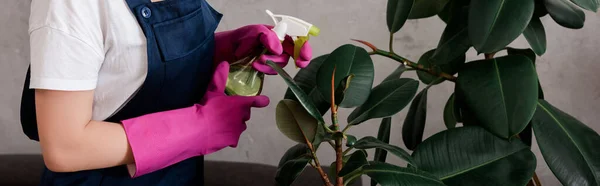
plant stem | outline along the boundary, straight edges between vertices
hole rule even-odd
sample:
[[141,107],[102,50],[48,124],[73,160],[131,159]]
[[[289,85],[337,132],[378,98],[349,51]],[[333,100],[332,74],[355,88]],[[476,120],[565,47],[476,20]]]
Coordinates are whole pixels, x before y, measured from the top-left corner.
[[320,174],[323,181],[326,186],[333,186],[330,181],[328,176],[322,168],[315,151],[313,146],[311,143],[307,143],[313,157],[314,162],[315,164],[314,166],[315,168],[319,173]]
[[344,156],[348,153],[354,148],[352,147],[348,148],[341,154]]
[[542,185],[538,177],[537,173],[534,172],[534,174],[533,179],[536,185],[537,186],[542,186]]
[[431,68],[428,68],[422,65],[423,64],[418,64],[407,59],[394,53],[389,52],[377,49],[378,50],[375,50],[374,54],[383,56],[394,60],[402,63],[405,65],[417,70],[426,72],[432,75],[439,77],[441,77],[449,81],[456,82],[457,78],[449,74],[442,72],[437,73],[436,71]]
[[338,176],[342,169],[343,165],[342,139],[336,139],[336,144],[335,142],[336,148],[336,175],[337,179],[336,182],[336,186],[343,186],[343,177],[339,176]]
[[541,184],[539,179],[536,173],[534,171],[534,174],[532,180],[529,181],[527,185],[528,186],[542,186],[542,184]]
[[495,52],[493,53],[488,53],[484,55],[485,57],[485,59],[490,59],[494,58],[494,57],[496,53]]
[[334,142],[330,141],[326,141],[332,146],[330,147],[335,148],[335,146]]
[[353,40],[361,43],[365,45],[366,45],[374,51],[368,53],[371,55],[379,55],[390,58],[394,60],[402,63],[405,65],[417,70],[426,72],[432,75],[439,77],[441,77],[449,81],[456,82],[457,78],[452,75],[442,72],[437,73],[436,71],[431,68],[427,68],[422,65],[418,64],[407,59],[396,54],[392,51],[388,52],[388,51],[381,50],[376,47],[372,44],[368,42],[360,40],[353,39]]
[[[343,165],[342,156],[342,140],[343,139],[339,138],[335,140],[336,162],[336,186],[343,186],[343,177],[338,176],[341,170]],[[335,77],[336,67],[334,67],[331,80],[331,109],[332,121],[334,128],[334,129],[337,133],[339,130],[338,118],[337,111],[338,107],[335,103]]]
[[389,49],[390,53],[394,53],[393,47],[393,43],[394,39],[393,33],[390,33],[389,44]]
[[334,67],[331,80],[331,104],[332,120],[334,128],[335,131],[339,131],[339,126],[337,116],[337,106],[335,103],[335,77],[336,67]]
[[347,131],[348,130],[354,125],[346,125],[346,126],[342,131],[342,132],[344,135]]

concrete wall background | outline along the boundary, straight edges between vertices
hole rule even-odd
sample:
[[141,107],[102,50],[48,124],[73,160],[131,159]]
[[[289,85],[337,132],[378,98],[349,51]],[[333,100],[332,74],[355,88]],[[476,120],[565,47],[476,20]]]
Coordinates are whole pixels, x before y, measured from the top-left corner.
[[[382,48],[387,48],[388,34],[385,22],[385,1],[335,0],[326,1],[318,0],[290,1],[266,0],[208,0],[216,9],[225,14],[219,30],[233,29],[246,24],[265,23],[270,24],[270,20],[263,10],[268,9],[274,12],[300,17],[320,27],[322,31],[320,36],[313,38],[311,42],[316,56],[328,53],[343,44],[352,43],[349,39],[355,38],[369,41]],[[547,16],[541,19],[545,24],[548,37],[548,52],[537,63],[540,78],[547,100],[562,110],[571,114],[595,130],[600,132],[600,82],[600,65],[598,61],[600,57],[600,40],[595,29],[600,29],[600,14],[586,12],[587,18],[585,28],[578,30],[572,30],[560,27]],[[29,1],[21,0],[4,0],[0,4],[0,85],[2,92],[0,99],[0,154],[40,153],[38,145],[26,138],[21,131],[19,120],[19,108],[22,85],[29,58],[29,46],[27,28],[29,13]],[[255,162],[276,165],[284,152],[295,143],[279,133],[275,125],[275,104],[284,96],[285,84],[278,76],[268,77],[264,93],[272,98],[272,104],[267,108],[253,111],[253,116],[248,129],[243,135],[238,148],[229,148],[208,156],[206,159],[248,162]],[[395,51],[412,60],[418,60],[421,54],[435,47],[445,25],[436,17],[427,19],[408,21],[402,30],[395,35]],[[453,88],[451,82],[432,87],[429,93],[428,113],[425,138],[444,129],[442,117],[443,107]],[[538,158],[537,171],[544,185],[560,185],[547,166],[539,152],[539,148],[535,145],[533,149]],[[397,67],[397,63],[381,57],[374,57],[377,83]],[[407,108],[393,118],[391,142],[401,146],[401,128]],[[376,135],[379,120],[373,120],[350,130],[358,137],[369,135]],[[334,161],[333,151],[323,147],[319,154],[324,164]],[[517,47],[529,47],[524,39],[520,38],[511,45]],[[467,60],[481,59],[472,49]],[[343,122],[351,110],[342,110],[340,118]],[[402,164],[398,158],[389,156],[390,162]],[[297,71],[290,65],[287,69],[292,75]],[[409,72],[407,76],[415,78],[414,72]]]

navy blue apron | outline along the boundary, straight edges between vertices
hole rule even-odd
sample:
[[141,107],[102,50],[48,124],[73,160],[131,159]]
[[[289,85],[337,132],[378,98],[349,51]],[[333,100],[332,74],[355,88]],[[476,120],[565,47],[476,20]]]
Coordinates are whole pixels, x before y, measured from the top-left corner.
[[[151,113],[191,106],[200,101],[212,76],[214,50],[215,46],[214,33],[223,15],[214,10],[205,0],[168,0],[153,3],[148,0],[126,0],[130,9],[135,16],[147,39],[148,69],[147,75],[144,83],[126,104],[105,121],[115,122]],[[46,168],[42,176],[41,185],[55,186],[91,185],[122,186],[161,186],[190,185],[203,185],[203,157],[194,157],[163,169],[134,179],[130,178],[125,166],[121,166],[103,169],[66,173],[53,172]],[[23,130],[30,139],[39,141],[37,130],[35,110],[34,90],[29,89],[30,73],[28,69],[21,104],[21,121]]]

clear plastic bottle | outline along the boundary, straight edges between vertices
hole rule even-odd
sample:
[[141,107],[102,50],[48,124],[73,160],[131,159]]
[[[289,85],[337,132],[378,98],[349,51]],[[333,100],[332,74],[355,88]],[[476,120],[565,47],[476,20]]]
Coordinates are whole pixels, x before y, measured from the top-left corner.
[[262,90],[264,78],[264,73],[258,71],[253,68],[251,64],[256,58],[265,53],[263,52],[259,54],[254,54],[238,61],[230,64],[230,69],[226,85],[225,93],[228,95],[251,96],[255,96],[260,94]]
[[[255,96],[260,94],[262,90],[264,79],[264,73],[257,71],[252,67],[252,63],[268,51],[265,49],[261,49],[253,52],[248,56],[230,64],[230,72],[227,81],[225,93],[228,95],[251,96]],[[294,39],[294,52],[293,56],[296,60],[301,48],[304,44],[309,39],[309,35],[316,36],[321,32],[318,28],[307,22],[294,17],[283,15],[276,15],[266,9],[266,13],[272,18],[275,23],[273,30],[278,36],[279,40],[283,42],[287,34]]]

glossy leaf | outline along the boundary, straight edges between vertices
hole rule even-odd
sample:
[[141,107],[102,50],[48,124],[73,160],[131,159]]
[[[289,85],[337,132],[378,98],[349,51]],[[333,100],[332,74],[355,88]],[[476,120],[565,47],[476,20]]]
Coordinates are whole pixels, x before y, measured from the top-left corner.
[[435,52],[431,57],[431,63],[439,65],[448,63],[460,57],[465,56],[465,53],[469,50],[472,45],[469,37],[467,24],[468,18],[468,9],[462,6],[462,3],[458,2],[452,2],[448,5],[451,5],[451,10],[447,10],[453,14],[449,21],[440,39],[437,47]]
[[451,12],[450,13],[451,4],[453,4],[453,1],[452,1],[446,5],[438,14],[438,16],[443,22],[448,23],[450,18]]
[[471,41],[476,50],[480,53],[492,53],[501,50],[517,38],[526,28],[533,15],[534,7],[534,0],[471,0],[469,13],[468,30]]
[[[328,173],[328,176],[331,182],[334,183],[336,182],[336,178],[337,172],[336,174],[337,168],[337,162],[334,160],[330,165]],[[346,155],[342,157],[342,164],[345,165],[348,161],[351,155]]]
[[365,151],[355,151],[344,165],[338,176],[342,176],[343,177],[352,172],[359,169],[364,166],[369,164],[369,163],[367,159],[367,155]]
[[412,79],[402,78],[400,79],[392,80],[384,82],[374,88],[373,89],[369,98],[364,104],[356,108],[348,117],[348,124],[353,125],[357,125],[367,120],[375,118],[382,118],[391,116],[401,111],[412,99],[416,93],[419,83]]
[[535,135],[542,154],[549,167],[562,184],[570,186],[596,185],[600,185],[600,152],[597,145],[600,144],[600,136],[595,131],[568,114],[560,110],[544,100],[540,100],[534,117],[532,121]]
[[[437,49],[434,49],[427,52],[420,57],[418,64],[422,65],[426,68],[433,68],[437,71],[445,72],[445,73],[453,75],[456,74],[459,69],[464,65],[465,61],[465,56],[464,54],[445,64],[437,65],[431,65],[436,63],[430,59]],[[439,77],[431,75],[427,72],[421,71],[417,71],[417,74],[420,80],[425,84],[433,84],[435,85],[443,82],[443,79],[439,79]]]
[[347,176],[348,178],[345,177],[344,181],[344,185],[350,182],[364,174],[375,180],[379,183],[384,186],[410,186],[414,185],[425,186],[444,186],[444,184],[438,179],[432,175],[426,172],[411,168],[406,168],[393,165],[385,163],[377,162],[370,162],[370,164],[363,166],[361,170]]
[[[389,143],[391,128],[391,117],[386,117],[388,118],[383,118],[380,124],[380,125],[377,136],[377,140],[378,140],[384,143]],[[375,151],[374,157],[374,161],[381,162],[386,162],[387,152],[387,151],[383,149],[377,148]],[[376,181],[372,179],[371,184],[372,186],[376,186],[377,182]]]
[[276,174],[275,179],[278,186],[288,186],[292,184],[295,180],[302,172],[306,166],[311,160],[308,155],[309,155],[310,151],[305,144],[298,144],[288,149],[285,153],[280,160]]
[[575,29],[579,29],[583,27],[585,20],[585,16],[584,12],[577,7],[566,0],[545,0],[545,6],[553,20],[560,25],[567,28]]
[[399,79],[404,72],[406,71],[406,67],[404,65],[400,65],[390,74],[381,82],[383,82],[391,80]]
[[412,155],[420,170],[428,172],[441,179],[445,184],[450,186],[459,185],[525,185],[532,177],[536,167],[536,160],[534,155],[527,146],[518,140],[507,141],[494,135],[479,127],[473,126],[471,127],[464,127],[446,130],[432,136],[419,145]]
[[[322,115],[326,113],[329,110],[330,106],[329,102],[324,99],[318,90],[316,86],[316,78],[318,70],[323,63],[327,58],[330,54],[326,54],[315,58],[311,61],[307,67],[299,70],[293,79],[296,83],[312,101],[321,114]],[[284,99],[289,99],[293,100],[298,101],[298,100],[290,88],[288,88],[285,94]]]
[[347,137],[346,141],[347,141],[346,145],[347,147],[351,147],[354,146],[355,142],[356,144],[357,138],[355,136],[351,135],[347,135]]
[[310,116],[300,104],[295,101],[291,100],[281,100],[278,104],[276,110],[276,121],[278,129],[286,136],[296,142],[300,143],[313,142],[315,136],[317,131],[316,130],[318,126],[317,120]]
[[[507,53],[510,55],[524,55],[528,57],[533,63],[534,67],[536,66],[536,55],[534,51],[530,49],[519,49],[507,47]],[[539,78],[538,80],[538,98],[540,99],[544,99],[544,95],[543,90],[539,81]]]
[[388,29],[391,33],[395,33],[400,30],[405,23],[411,11],[412,6],[414,2],[414,0],[388,0],[387,5],[386,19],[387,23]]
[[466,63],[457,80],[457,86],[464,95],[464,102],[471,112],[472,111],[480,125],[497,135],[506,138],[512,137],[522,131],[533,116],[536,106],[538,93],[537,82],[537,74],[532,62],[526,57],[522,55],[510,55],[497,58]]
[[453,93],[449,98],[444,108],[443,118],[445,124],[448,129],[455,128],[457,123],[456,115],[457,115],[454,103],[455,101],[455,94]]
[[535,1],[535,5],[534,16],[537,17],[542,17],[548,14],[548,12],[545,6],[544,1],[545,0],[533,0]]
[[361,149],[365,150],[374,148],[381,149],[385,150],[406,161],[408,164],[415,165],[412,159],[408,153],[403,149],[399,147],[383,142],[371,136],[368,136],[361,139],[355,143],[354,148],[357,149]]
[[420,93],[416,95],[412,102],[409,110],[406,116],[402,130],[402,135],[403,141],[405,145],[408,149],[413,150],[421,143],[425,127],[426,122],[427,110],[427,95],[429,88],[428,86],[427,88],[423,89]]
[[530,122],[522,132],[518,134],[520,140],[525,144],[531,147],[532,145],[532,140],[533,134],[532,127],[532,123]]
[[412,6],[412,9],[408,17],[410,19],[418,19],[430,17],[436,15],[448,4],[449,0],[414,0],[414,2]]
[[432,63],[437,64],[444,64],[450,62],[450,61],[459,57],[464,56],[471,46],[470,40],[469,39],[467,27],[463,27],[463,28],[456,31],[452,30],[451,25],[448,25],[444,31],[441,38],[435,53],[431,57]]
[[[389,143],[391,130],[391,117],[386,117],[388,118],[383,118],[380,124],[377,137],[376,139],[384,143]],[[374,157],[374,161],[386,162],[387,151],[377,148],[379,149],[376,149]]]
[[[334,87],[338,87],[346,77],[353,76],[348,89],[345,91],[343,99],[339,105],[340,107],[349,108],[358,106],[364,103],[368,98],[373,84],[374,74],[374,68],[373,63],[367,51],[363,48],[348,44],[339,47],[333,51],[321,66],[317,74],[317,88],[324,98],[331,98],[331,80],[335,67],[335,82]],[[325,99],[330,103],[331,99]]]
[[600,2],[596,0],[572,0],[570,1],[582,8],[588,10],[595,12],[597,12],[598,7]]
[[524,36],[528,42],[535,53],[540,56],[544,54],[546,51],[546,35],[544,27],[542,23],[539,18],[535,17],[530,21],[530,22],[523,33]]
[[283,70],[280,66],[269,60],[268,59],[267,64],[271,67],[280,75],[299,101],[298,102],[305,108],[307,112],[319,122],[319,124],[324,124],[324,122],[323,118],[321,114],[314,104],[305,92],[298,86],[287,72]]
[[532,63],[535,67],[536,57],[537,59],[536,54],[533,50],[528,48],[526,49],[521,49],[517,48],[507,47],[507,53],[510,55],[522,55],[526,57],[532,61],[534,63]]

